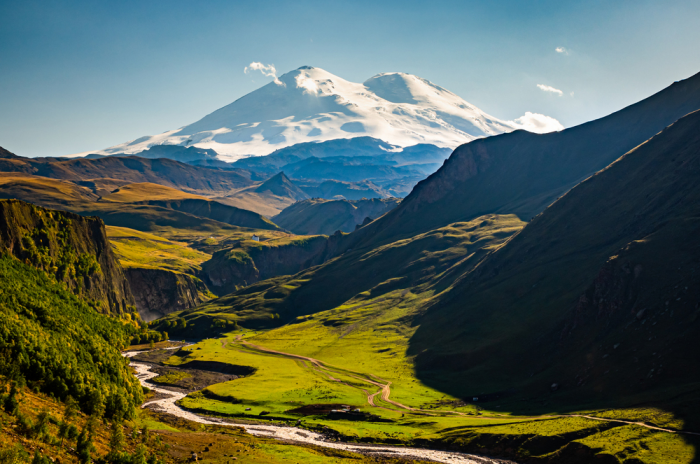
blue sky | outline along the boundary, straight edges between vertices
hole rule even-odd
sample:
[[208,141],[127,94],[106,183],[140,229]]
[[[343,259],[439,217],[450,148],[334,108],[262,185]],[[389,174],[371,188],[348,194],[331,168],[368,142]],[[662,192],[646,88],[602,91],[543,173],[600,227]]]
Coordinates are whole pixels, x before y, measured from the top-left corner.
[[[1,1],[0,9],[0,145],[22,156],[57,156],[102,148],[188,124],[269,82],[272,78],[242,72],[253,61],[274,65],[281,74],[304,65],[316,66],[357,83],[381,72],[400,71],[415,74],[444,87],[500,119],[514,119],[529,110],[555,117],[568,127],[608,114],[700,71],[700,2],[696,1],[429,1],[296,1],[292,2],[200,1]],[[562,90],[563,96],[537,88],[537,84]]]

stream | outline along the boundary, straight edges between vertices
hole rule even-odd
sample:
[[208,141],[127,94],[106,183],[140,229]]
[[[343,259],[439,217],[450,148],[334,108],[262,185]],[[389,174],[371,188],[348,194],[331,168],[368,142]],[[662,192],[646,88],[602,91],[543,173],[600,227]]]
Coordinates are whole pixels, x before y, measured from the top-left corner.
[[[308,444],[360,453],[411,458],[446,463],[473,464],[495,464],[507,462],[463,453],[417,448],[380,445],[367,445],[330,441],[322,434],[295,427],[263,424],[235,424],[214,418],[204,417],[185,410],[178,406],[176,402],[185,397],[185,393],[175,392],[158,386],[148,381],[159,374],[152,372],[149,365],[132,361],[130,365],[135,371],[135,375],[142,385],[155,392],[169,396],[164,398],[146,402],[141,408],[150,407],[159,412],[170,414],[194,422],[210,425],[217,425],[241,427],[252,435]],[[123,352],[123,356],[131,358],[143,351]]]

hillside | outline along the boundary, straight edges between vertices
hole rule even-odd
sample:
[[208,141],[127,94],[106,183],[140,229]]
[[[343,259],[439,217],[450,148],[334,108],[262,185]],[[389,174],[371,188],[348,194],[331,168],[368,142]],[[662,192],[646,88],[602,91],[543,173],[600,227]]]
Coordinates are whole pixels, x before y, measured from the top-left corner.
[[457,148],[441,169],[427,179],[419,183],[401,205],[365,232],[373,244],[408,236],[460,220],[467,220],[485,213],[515,214],[528,221],[572,187],[688,113],[700,108],[700,73],[692,77],[674,84],[652,96],[606,117],[555,133],[547,134],[536,134],[520,131],[477,140]]
[[296,234],[303,235],[331,235],[337,230],[348,233],[352,232],[368,218],[372,220],[376,219],[397,206],[400,202],[399,198],[350,200],[327,200],[315,198],[293,204],[271,219],[279,226]]
[[0,198],[9,199],[15,198],[47,207],[58,209],[69,209],[77,204],[96,201],[100,198],[90,189],[68,181],[64,181],[19,173],[2,173],[0,180]]
[[193,193],[205,195],[218,195],[253,184],[249,172],[238,170],[223,170],[194,166],[165,158],[149,159],[132,156],[126,157],[105,157],[97,159],[74,159],[70,160],[45,158],[39,159],[25,158],[16,156],[0,158],[0,172],[14,172],[77,182],[107,178],[134,183],[150,182]]
[[43,271],[91,304],[99,312],[116,315],[133,312],[134,300],[122,269],[114,254],[107,238],[104,223],[99,218],[87,218],[72,213],[49,210],[16,200],[0,200],[0,250]]
[[297,237],[292,236],[263,241],[241,240],[232,247],[215,252],[210,259],[202,264],[201,276],[212,291],[220,295],[225,295],[264,279],[278,276],[295,274],[314,265],[323,263],[333,251],[333,245],[336,241],[325,236]]
[[205,200],[207,199],[201,196],[188,193],[169,187],[152,183],[131,183],[117,188],[106,195],[101,196],[99,201],[104,202],[133,203],[146,201],[169,200],[196,199]]
[[285,208],[297,201],[303,200],[309,198],[307,194],[294,184],[283,172],[279,172],[260,184],[241,189],[234,193],[223,197],[218,197],[214,200],[228,205],[253,211],[267,217],[271,217],[277,214]]
[[[650,405],[672,412],[684,420],[686,429],[700,428],[696,391],[700,381],[696,371],[687,367],[696,364],[697,316],[700,297],[696,283],[700,254],[697,237],[700,225],[700,111],[683,118],[570,191],[530,223],[504,247],[495,252],[477,269],[434,302],[422,318],[420,327],[412,339],[409,353],[415,353],[418,376],[429,384],[463,396],[489,396],[508,407],[523,410],[539,408],[538,401],[547,401],[549,410],[593,405]],[[555,394],[547,391],[552,383],[559,385]],[[434,343],[434,333],[441,333],[441,344]],[[521,397],[533,399],[519,403]]]
[[[114,319],[98,313],[87,301],[74,295],[59,281],[49,274],[2,253],[0,259],[0,348],[4,362],[0,364],[0,375],[11,377],[17,383],[28,382],[37,390],[64,400],[69,395],[78,401],[84,412],[92,413],[101,408],[105,401],[110,405],[107,410],[108,418],[120,413],[131,418],[134,406],[141,403],[143,395],[139,382],[130,373],[118,350],[126,346],[137,329],[125,320]],[[0,202],[5,207],[7,202]]]
[[307,181],[305,182],[297,181],[297,185],[311,198],[341,199],[354,200],[359,200],[363,198],[388,198],[392,196],[388,191],[370,181],[364,181],[351,183],[333,180],[328,180],[321,182],[313,182]]

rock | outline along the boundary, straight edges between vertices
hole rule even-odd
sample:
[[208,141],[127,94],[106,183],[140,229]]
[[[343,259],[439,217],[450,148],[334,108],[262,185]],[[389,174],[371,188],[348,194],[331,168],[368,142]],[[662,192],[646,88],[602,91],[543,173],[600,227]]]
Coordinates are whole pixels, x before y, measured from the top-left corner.
[[557,391],[559,389],[559,385],[558,383],[554,383],[550,386],[550,390],[553,391]]

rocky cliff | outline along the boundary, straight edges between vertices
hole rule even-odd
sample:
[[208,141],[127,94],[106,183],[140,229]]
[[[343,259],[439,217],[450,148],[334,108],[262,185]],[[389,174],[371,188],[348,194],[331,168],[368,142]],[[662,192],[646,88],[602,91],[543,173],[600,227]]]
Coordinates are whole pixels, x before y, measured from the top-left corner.
[[159,318],[172,312],[188,309],[196,306],[207,300],[208,289],[201,280],[193,276],[161,269],[139,268],[126,268],[125,273],[131,287],[135,300],[135,304],[142,319],[148,322]]
[[6,253],[45,272],[58,281],[63,283],[74,293],[82,297],[100,312],[115,315],[127,312],[133,312],[135,302],[122,268],[115,256],[107,238],[103,221],[98,218],[81,216],[71,213],[46,209],[18,200],[0,200],[0,252]]
[[231,293],[239,288],[271,277],[294,274],[315,265],[320,264],[334,254],[336,245],[342,235],[339,233],[330,237],[324,236],[318,236],[290,239],[273,240],[266,242],[255,242],[251,240],[241,241],[237,246],[214,253],[211,259],[202,264],[202,277],[212,291],[219,295]]

